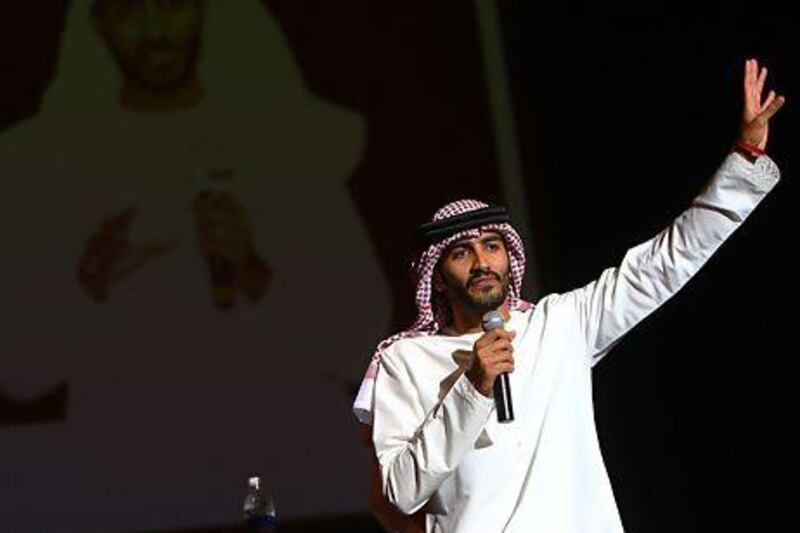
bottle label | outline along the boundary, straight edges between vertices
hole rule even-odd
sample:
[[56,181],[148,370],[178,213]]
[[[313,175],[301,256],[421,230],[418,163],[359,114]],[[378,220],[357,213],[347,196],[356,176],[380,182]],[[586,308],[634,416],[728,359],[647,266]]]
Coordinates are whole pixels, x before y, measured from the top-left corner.
[[275,515],[266,515],[252,515],[246,518],[247,526],[264,527],[274,526],[278,523]]

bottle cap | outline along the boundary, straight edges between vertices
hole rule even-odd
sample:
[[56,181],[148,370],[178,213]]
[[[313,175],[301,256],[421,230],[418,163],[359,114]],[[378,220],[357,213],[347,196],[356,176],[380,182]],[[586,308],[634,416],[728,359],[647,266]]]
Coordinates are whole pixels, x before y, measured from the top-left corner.
[[260,477],[256,476],[248,478],[248,486],[257,490],[259,489],[260,485]]

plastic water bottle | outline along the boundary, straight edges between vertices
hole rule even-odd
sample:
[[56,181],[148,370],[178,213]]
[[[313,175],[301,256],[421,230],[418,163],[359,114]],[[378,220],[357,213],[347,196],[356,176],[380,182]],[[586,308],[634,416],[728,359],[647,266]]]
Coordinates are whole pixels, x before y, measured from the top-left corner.
[[248,478],[248,487],[243,506],[244,516],[248,531],[254,533],[272,533],[277,531],[277,524],[275,508],[272,499],[267,492],[263,485],[260,477],[257,476]]

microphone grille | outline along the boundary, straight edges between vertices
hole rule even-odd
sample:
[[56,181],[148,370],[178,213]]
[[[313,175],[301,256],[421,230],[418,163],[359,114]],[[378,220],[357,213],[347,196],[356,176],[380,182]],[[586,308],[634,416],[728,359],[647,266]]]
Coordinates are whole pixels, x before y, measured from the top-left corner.
[[495,311],[490,311],[483,315],[482,320],[482,327],[484,331],[488,331],[496,329],[500,329],[504,328],[505,321],[502,314],[498,311],[494,310]]

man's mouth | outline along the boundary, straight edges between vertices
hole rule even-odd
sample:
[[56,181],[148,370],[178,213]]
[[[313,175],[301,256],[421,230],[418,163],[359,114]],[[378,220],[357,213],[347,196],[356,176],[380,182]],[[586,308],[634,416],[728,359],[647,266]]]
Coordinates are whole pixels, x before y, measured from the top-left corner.
[[477,286],[482,286],[491,284],[500,281],[496,275],[490,274],[481,275],[471,279],[468,284],[468,287]]

